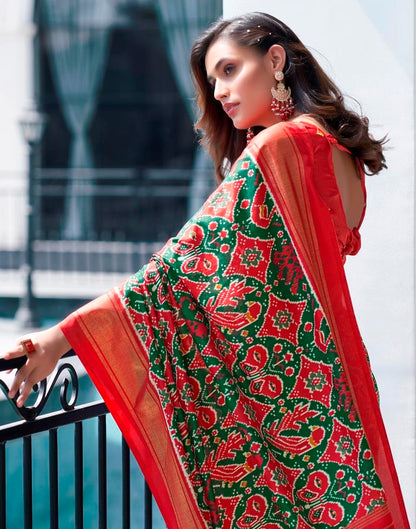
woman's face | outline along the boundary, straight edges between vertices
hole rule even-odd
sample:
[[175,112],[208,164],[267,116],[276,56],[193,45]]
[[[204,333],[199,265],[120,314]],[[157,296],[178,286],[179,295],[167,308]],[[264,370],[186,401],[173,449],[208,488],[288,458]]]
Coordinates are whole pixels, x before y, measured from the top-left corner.
[[272,113],[270,106],[272,98],[270,89],[275,85],[274,72],[283,69],[285,58],[285,53],[282,47],[274,44],[265,55],[260,55],[255,49],[240,46],[230,39],[219,37],[208,49],[205,59],[205,63],[208,80],[214,89],[214,96],[222,105],[224,110],[230,118],[237,129],[245,129],[255,126],[267,127],[281,120]]

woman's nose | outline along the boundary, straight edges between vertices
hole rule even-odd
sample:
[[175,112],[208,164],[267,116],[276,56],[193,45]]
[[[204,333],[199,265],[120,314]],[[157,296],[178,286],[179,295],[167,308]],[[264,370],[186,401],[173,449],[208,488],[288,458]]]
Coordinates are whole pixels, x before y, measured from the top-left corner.
[[215,83],[214,96],[214,98],[220,101],[225,97],[228,95],[228,90],[224,83],[220,80],[217,79]]

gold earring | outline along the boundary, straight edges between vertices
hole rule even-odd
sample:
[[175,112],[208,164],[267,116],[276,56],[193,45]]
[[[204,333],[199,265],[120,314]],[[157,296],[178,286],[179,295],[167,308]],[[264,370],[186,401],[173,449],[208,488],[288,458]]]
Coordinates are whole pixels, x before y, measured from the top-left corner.
[[277,82],[276,87],[272,87],[271,90],[272,96],[271,109],[276,116],[280,117],[283,122],[290,118],[294,111],[294,104],[293,99],[291,96],[291,91],[290,87],[286,87],[283,82],[284,78],[284,75],[282,71],[277,71],[274,75]]

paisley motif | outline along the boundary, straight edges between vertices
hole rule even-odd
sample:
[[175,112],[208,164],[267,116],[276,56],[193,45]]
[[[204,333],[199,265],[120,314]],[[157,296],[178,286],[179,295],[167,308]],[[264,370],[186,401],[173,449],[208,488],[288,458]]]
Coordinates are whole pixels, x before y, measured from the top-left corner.
[[[150,285],[158,285],[148,290],[140,286],[149,270],[140,271],[126,286],[123,297],[144,343],[149,345],[150,377],[158,392],[167,422],[200,510],[209,528],[255,529],[273,527],[284,529],[346,527],[355,516],[364,497],[367,504],[384,502],[384,496],[364,434],[351,400],[344,407],[349,390],[323,310],[303,270],[283,218],[269,194],[255,161],[248,158],[241,160],[200,211],[152,260]],[[151,323],[152,343],[140,325],[141,311],[145,311]]]

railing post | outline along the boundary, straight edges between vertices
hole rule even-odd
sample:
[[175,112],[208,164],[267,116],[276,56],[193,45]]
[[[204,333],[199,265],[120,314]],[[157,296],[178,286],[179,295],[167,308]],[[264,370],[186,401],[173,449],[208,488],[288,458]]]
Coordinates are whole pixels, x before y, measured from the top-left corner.
[[123,436],[122,441],[122,510],[122,525],[123,529],[130,529],[130,451],[126,441]]
[[33,523],[33,514],[32,491],[32,440],[31,436],[25,436],[23,439],[23,480],[24,516],[24,529],[32,529]]
[[152,529],[152,495],[149,487],[146,481],[145,483],[144,494],[144,513],[145,517],[144,524],[144,529]]
[[56,428],[52,428],[49,432],[49,484],[50,506],[50,529],[58,529],[59,525],[58,504],[58,457],[57,434]]
[[0,529],[6,529],[6,471],[5,444],[4,442],[0,442]]
[[106,415],[102,415],[98,417],[98,453],[99,493],[99,529],[107,529],[107,471],[106,448]]
[[75,458],[75,529],[83,529],[83,427],[82,422],[76,422],[75,425],[74,454]]

